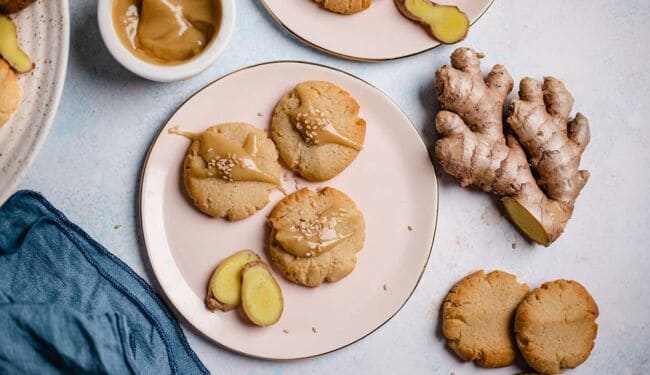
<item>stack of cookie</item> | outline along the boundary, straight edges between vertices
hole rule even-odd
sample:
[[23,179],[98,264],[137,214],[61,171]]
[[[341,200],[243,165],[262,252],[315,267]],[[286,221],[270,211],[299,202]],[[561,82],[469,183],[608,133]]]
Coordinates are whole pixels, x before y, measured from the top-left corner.
[[518,349],[526,361],[535,371],[545,374],[556,374],[567,368],[575,368],[586,360],[594,346],[597,330],[598,307],[592,297],[582,285],[575,281],[559,280],[548,282],[530,292],[527,285],[517,282],[516,276],[500,271],[494,271],[488,274],[478,271],[463,278],[451,289],[443,304],[442,313],[442,330],[450,348],[466,361],[474,361],[478,366],[491,368],[508,366],[514,362]]

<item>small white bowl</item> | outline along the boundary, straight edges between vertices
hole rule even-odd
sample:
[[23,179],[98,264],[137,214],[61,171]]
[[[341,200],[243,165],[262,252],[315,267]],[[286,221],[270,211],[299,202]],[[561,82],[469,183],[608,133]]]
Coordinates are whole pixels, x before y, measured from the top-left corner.
[[124,67],[135,74],[150,80],[162,82],[170,82],[189,78],[203,71],[213,64],[228,44],[234,28],[235,20],[235,0],[216,0],[221,2],[221,21],[216,38],[214,38],[204,51],[194,58],[183,63],[169,66],[152,64],[144,61],[132,54],[121,42],[114,27],[112,7],[114,0],[98,0],[98,21],[100,32],[104,42],[112,56]]

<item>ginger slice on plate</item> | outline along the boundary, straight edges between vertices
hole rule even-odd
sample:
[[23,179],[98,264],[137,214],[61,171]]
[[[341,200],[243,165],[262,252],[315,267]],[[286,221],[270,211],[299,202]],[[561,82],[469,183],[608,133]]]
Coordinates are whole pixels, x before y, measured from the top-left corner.
[[255,261],[245,265],[242,275],[242,280],[241,297],[243,310],[245,314],[253,324],[260,326],[268,326],[277,322],[282,315],[284,304],[282,292],[280,287],[266,265],[260,261]]
[[18,44],[16,28],[14,24],[10,18],[4,15],[0,15],[0,56],[6,60],[13,69],[20,73],[24,73],[33,69],[34,65],[28,56],[23,51]]
[[439,4],[428,0],[395,0],[397,7],[404,16],[412,20],[420,23],[427,27],[434,38],[444,44],[451,44],[459,42],[466,38],[469,28],[469,20],[466,14],[460,10],[457,6]]
[[242,272],[246,264],[260,260],[259,256],[251,250],[241,250],[223,260],[216,268],[209,281],[207,295],[205,301],[206,307],[212,311],[218,310],[227,311],[235,308],[240,304],[241,298],[241,286]]

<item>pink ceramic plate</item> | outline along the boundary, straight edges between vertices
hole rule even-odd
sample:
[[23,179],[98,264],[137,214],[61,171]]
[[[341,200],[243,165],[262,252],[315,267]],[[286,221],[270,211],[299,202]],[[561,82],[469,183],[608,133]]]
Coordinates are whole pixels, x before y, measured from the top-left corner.
[[[153,143],[144,166],[141,184],[140,210],[144,240],[153,270],[169,300],[188,322],[214,341],[232,350],[252,356],[273,359],[295,359],[327,353],[357,341],[377,329],[399,311],[414,290],[426,266],[431,249],[437,218],[437,184],[432,165],[423,142],[409,120],[387,96],[371,85],[346,73],[319,65],[297,62],[274,62],[246,68],[219,79],[194,95],[170,118]],[[168,134],[167,129],[175,125],[191,131],[200,131],[216,123],[244,121],[263,129],[268,128],[272,110],[279,99],[296,84],[307,80],[328,80],[349,91],[360,103],[362,116],[368,123],[364,151],[342,174],[324,183],[308,183],[285,171],[284,186],[290,192],[302,187],[332,186],[345,192],[355,201],[365,216],[367,230],[365,247],[358,255],[357,267],[353,273],[339,282],[312,289],[291,284],[275,273],[284,293],[285,309],[280,322],[267,328],[254,327],[244,322],[237,312],[211,313],[203,305],[206,283],[217,263],[236,250],[250,248],[259,252],[267,262],[265,217],[283,196],[279,191],[274,192],[267,207],[248,219],[234,223],[208,217],[197,210],[186,200],[181,181],[181,165],[189,144],[188,139]]]
[[[374,0],[370,8],[356,14],[347,16],[333,13],[320,8],[313,0],[260,0],[275,20],[295,36],[310,46],[337,56],[354,60],[371,61],[380,61],[406,57],[426,51],[439,45],[421,26],[403,17],[396,7],[393,0]],[[488,8],[494,0],[444,0],[439,3],[456,5],[467,14],[472,25]]]

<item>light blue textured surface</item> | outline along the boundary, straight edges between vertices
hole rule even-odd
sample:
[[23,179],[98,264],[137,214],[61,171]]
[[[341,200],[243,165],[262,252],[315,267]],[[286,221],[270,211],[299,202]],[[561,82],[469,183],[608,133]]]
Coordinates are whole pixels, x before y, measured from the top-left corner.
[[[513,272],[532,286],[560,277],[578,280],[591,291],[601,310],[598,341],[590,359],[573,373],[641,374],[650,372],[650,281],[647,273],[650,268],[650,201],[647,194],[650,183],[650,141],[648,88],[650,84],[650,7],[648,1],[497,1],[471,30],[468,39],[461,44],[485,52],[484,67],[504,63],[517,81],[524,76],[554,75],[563,80],[576,98],[575,108],[590,118],[593,137],[581,164],[593,174],[577,203],[577,208],[565,234],[549,250],[526,243],[498,213],[492,200],[484,194],[459,188],[449,177],[441,177],[439,228],[430,263],[419,287],[403,310],[378,332],[344,350],[313,359],[280,363],[254,360],[222,350],[187,329],[188,339],[208,368],[217,373],[276,374],[320,373],[396,373],[463,374],[479,370],[470,364],[461,363],[448,351],[436,330],[440,304],[451,284],[472,270],[497,268]],[[143,157],[157,129],[188,96],[216,78],[235,69],[264,61],[290,59],[320,62],[348,71],[382,88],[404,110],[429,141],[432,136],[434,106],[432,82],[435,69],[447,61],[453,47],[444,47],[404,60],[371,64],[345,61],[311,50],[282,31],[255,0],[237,0],[238,14],[234,36],[224,54],[212,68],[190,80],[169,85],[140,80],[119,66],[109,55],[100,38],[96,23],[96,2],[91,0],[71,0],[72,28],[70,63],[64,94],[53,129],[21,188],[40,190],[63,212],[148,280],[153,279],[137,239],[136,212],[138,180]],[[512,368],[484,372],[509,375],[518,371]]]

